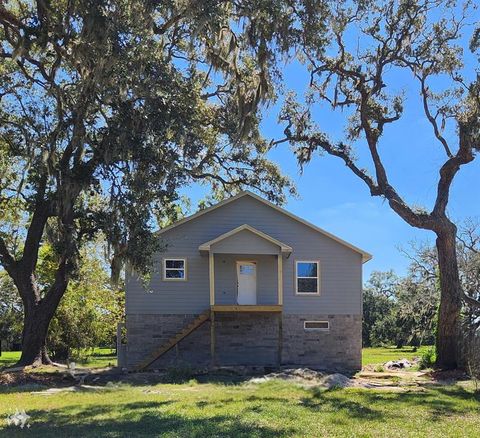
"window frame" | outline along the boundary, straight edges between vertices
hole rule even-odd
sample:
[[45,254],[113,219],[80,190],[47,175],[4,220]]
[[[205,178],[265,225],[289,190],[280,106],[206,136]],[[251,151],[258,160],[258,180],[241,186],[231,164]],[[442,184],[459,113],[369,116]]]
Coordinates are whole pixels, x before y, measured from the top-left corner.
[[[295,274],[294,278],[295,284],[295,294],[303,296],[320,296],[320,260],[295,260]],[[306,277],[298,276],[298,263],[315,263],[317,266],[317,277]],[[298,282],[299,278],[302,279],[310,278],[311,279],[316,278],[317,282],[317,292],[302,292],[298,291]]]
[[[307,320],[309,321],[304,321],[304,331],[314,331],[329,332],[330,330],[330,321],[326,320],[317,320],[319,321]],[[327,325],[327,327],[325,328],[313,327],[310,328],[305,326],[309,323],[326,323]]]
[[[162,271],[162,277],[163,281],[187,281],[187,258],[183,257],[166,257],[162,259],[163,268]],[[183,265],[184,277],[182,278],[167,278],[166,274],[168,269],[169,270],[183,270],[180,268],[167,268],[166,265],[167,261],[183,261]]]

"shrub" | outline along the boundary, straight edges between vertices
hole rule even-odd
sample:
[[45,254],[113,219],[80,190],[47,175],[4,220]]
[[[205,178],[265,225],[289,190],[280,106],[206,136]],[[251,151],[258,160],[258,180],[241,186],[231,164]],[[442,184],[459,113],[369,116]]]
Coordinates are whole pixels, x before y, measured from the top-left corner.
[[433,367],[436,358],[435,349],[434,347],[431,347],[426,350],[425,351],[422,355],[419,362],[419,369],[424,369]]

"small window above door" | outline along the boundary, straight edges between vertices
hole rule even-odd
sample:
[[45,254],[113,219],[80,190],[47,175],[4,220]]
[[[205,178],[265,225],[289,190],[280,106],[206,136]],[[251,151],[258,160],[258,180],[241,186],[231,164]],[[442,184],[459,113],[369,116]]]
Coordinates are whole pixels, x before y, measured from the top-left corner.
[[251,276],[255,275],[255,267],[254,265],[250,265],[240,264],[239,266],[240,274],[243,275],[251,275]]

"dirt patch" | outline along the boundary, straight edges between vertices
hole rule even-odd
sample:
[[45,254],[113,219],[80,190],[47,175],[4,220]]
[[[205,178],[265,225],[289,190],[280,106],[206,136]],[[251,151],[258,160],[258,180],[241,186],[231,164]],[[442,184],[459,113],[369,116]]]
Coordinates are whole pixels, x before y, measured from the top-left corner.
[[456,370],[433,370],[425,373],[425,375],[432,379],[436,383],[442,382],[447,383],[454,383],[460,381],[468,380],[469,376],[462,370],[454,369]]
[[6,387],[15,387],[25,385],[54,386],[61,386],[70,385],[76,381],[71,375],[61,372],[39,372],[17,371],[18,372],[6,373],[0,373],[0,385]]

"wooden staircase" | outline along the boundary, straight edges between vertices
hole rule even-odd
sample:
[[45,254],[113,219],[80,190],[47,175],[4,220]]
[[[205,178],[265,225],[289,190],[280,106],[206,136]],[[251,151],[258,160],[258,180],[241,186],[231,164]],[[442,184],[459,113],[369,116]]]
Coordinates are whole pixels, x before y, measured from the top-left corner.
[[191,333],[198,328],[205,322],[209,320],[211,316],[211,311],[208,309],[202,313],[195,319],[191,323],[186,326],[178,333],[164,344],[154,351],[151,356],[139,365],[135,367],[135,371],[141,371],[149,366],[164,354],[176,345],[183,339]]

